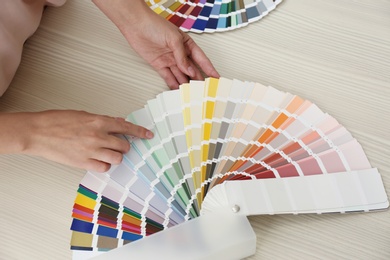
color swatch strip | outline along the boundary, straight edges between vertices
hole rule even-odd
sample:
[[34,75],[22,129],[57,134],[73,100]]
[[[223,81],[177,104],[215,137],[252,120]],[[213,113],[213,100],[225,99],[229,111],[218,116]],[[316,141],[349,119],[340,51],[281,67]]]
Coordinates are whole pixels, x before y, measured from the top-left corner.
[[185,1],[167,0],[144,0],[152,10],[184,31],[200,33],[205,32],[217,32],[231,30],[245,26],[248,24],[259,20],[275,8],[282,0],[189,0]]
[[[202,205],[202,215],[206,215],[225,207],[229,209],[234,205],[238,205],[240,210],[237,214],[241,214],[247,216],[251,215],[301,213],[315,213],[319,214],[333,212],[361,212],[379,209],[383,209],[389,207],[389,202],[385,190],[383,186],[381,177],[377,169],[372,168],[366,170],[343,172],[321,175],[302,176],[286,178],[258,179],[251,181],[235,181],[225,182],[221,185],[216,186],[205,199]],[[216,201],[214,197],[226,198],[224,202]]]
[[[271,181],[263,181],[261,191],[267,191],[268,210],[255,211],[259,214],[275,214],[275,209],[284,208],[275,187],[282,185],[286,201],[298,201],[303,197],[315,199],[317,193],[312,192],[316,183],[331,182],[338,187],[348,187],[349,180],[362,178],[371,186],[355,186],[354,192],[361,190],[371,199],[370,193],[383,188],[379,173],[373,170],[360,144],[338,121],[311,102],[292,94],[259,83],[221,78],[209,78],[204,81],[194,81],[181,85],[180,89],[161,93],[154,99],[148,101],[145,107],[129,115],[127,120],[152,130],[156,136],[152,139],[138,139],[124,136],[131,144],[131,148],[120,165],[114,166],[104,174],[88,173],[80,183],[72,213],[73,221],[71,227],[72,233],[71,248],[75,250],[97,252],[115,248],[179,224],[199,216],[205,199],[216,207],[224,203],[223,198],[234,197],[234,193],[220,196],[213,190],[221,184],[237,181],[253,183],[257,180],[279,180],[277,186]],[[368,203],[364,199],[350,207],[326,209],[327,201],[315,205],[314,212],[341,212],[382,209],[389,203]],[[294,203],[294,207],[282,213],[308,213],[307,203]],[[349,197],[333,197],[332,204],[339,205]],[[244,199],[253,204],[262,197],[254,196]],[[329,179],[329,175],[337,174],[342,176]],[[366,170],[364,177],[356,177]]]

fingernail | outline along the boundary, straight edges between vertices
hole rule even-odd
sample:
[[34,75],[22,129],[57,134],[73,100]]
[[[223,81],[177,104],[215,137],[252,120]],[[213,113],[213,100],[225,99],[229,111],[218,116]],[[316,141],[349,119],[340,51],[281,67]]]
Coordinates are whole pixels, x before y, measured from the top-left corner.
[[193,66],[189,66],[188,68],[188,72],[190,77],[195,77],[195,70],[191,67]]
[[151,131],[147,131],[146,133],[146,137],[149,139],[153,138],[154,136],[154,135]]

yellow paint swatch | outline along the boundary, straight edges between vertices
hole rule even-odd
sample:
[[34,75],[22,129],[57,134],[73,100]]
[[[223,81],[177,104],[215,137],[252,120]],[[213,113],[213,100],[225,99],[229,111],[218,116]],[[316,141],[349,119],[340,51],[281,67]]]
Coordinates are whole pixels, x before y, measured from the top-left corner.
[[75,200],[75,204],[77,204],[90,209],[94,209],[96,205],[97,202],[93,199],[86,196],[82,194],[78,193]]

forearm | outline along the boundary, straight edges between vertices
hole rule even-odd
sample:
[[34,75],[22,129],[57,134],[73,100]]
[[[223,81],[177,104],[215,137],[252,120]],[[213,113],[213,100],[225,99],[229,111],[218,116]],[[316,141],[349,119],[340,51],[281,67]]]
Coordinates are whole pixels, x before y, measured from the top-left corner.
[[29,136],[31,132],[32,122],[33,113],[0,113],[0,154],[12,154],[25,153],[27,149]]
[[145,21],[145,16],[148,14],[152,13],[152,12],[145,2],[144,0],[116,0],[112,1],[102,0],[91,0],[118,28],[125,35],[129,28],[136,26]]

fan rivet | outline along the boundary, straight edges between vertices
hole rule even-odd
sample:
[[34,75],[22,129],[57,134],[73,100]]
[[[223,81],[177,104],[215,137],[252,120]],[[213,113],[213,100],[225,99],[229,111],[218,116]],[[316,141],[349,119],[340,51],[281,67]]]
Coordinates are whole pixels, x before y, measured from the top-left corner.
[[240,207],[237,205],[235,205],[232,207],[232,211],[235,213],[239,212],[240,211]]

